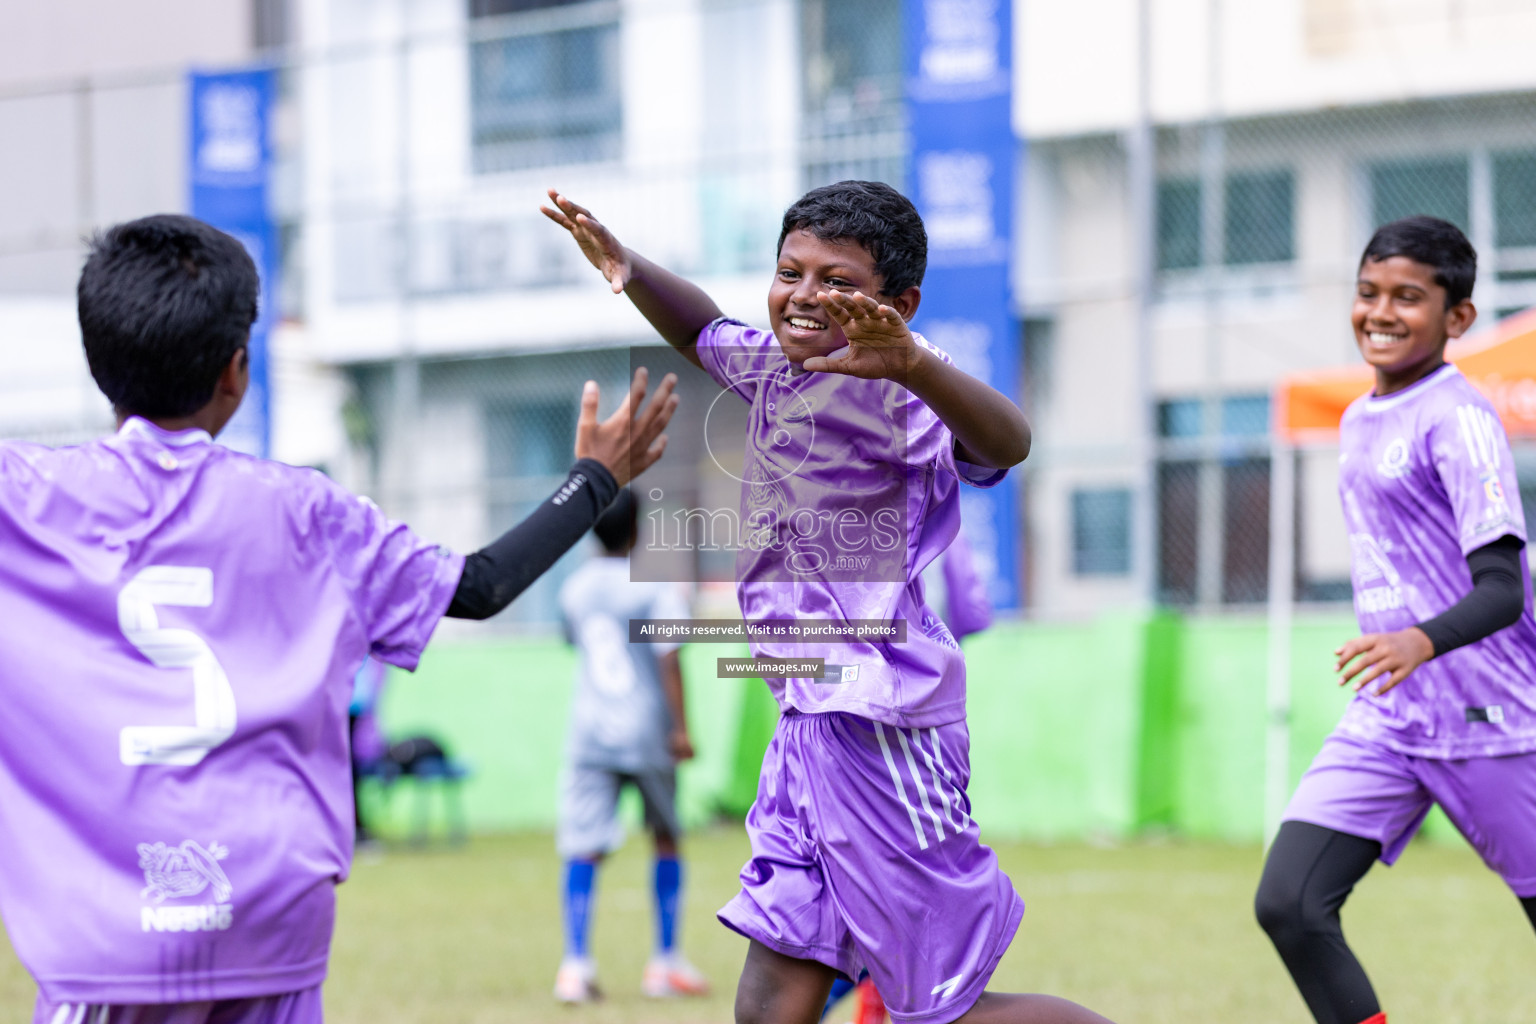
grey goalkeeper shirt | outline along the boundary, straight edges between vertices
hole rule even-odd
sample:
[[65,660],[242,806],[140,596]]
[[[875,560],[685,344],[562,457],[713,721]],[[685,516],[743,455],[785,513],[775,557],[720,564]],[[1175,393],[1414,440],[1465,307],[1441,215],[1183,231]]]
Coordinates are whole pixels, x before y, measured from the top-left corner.
[[679,646],[675,642],[629,644],[629,619],[687,618],[689,609],[675,585],[631,582],[627,557],[593,557],[576,570],[562,586],[559,601],[567,635],[577,648],[578,662],[568,738],[568,754],[571,764],[627,772],[669,770],[675,765],[666,741],[673,724],[662,687],[659,659]]

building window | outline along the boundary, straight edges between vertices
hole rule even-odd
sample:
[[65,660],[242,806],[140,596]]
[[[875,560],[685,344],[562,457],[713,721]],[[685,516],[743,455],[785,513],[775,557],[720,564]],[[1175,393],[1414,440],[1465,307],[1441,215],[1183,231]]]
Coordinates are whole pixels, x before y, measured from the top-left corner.
[[1269,544],[1269,461],[1270,397],[1266,394],[1238,394],[1213,399],[1185,398],[1165,401],[1159,404],[1159,432],[1164,441],[1158,468],[1158,591],[1161,602],[1179,605],[1242,604],[1262,601],[1267,597]]
[[1496,153],[1491,158],[1494,200],[1494,219],[1496,243],[1499,248],[1522,247],[1536,247],[1536,204],[1532,200],[1536,193],[1536,151]]
[[801,15],[804,81],[803,157],[806,188],[846,179],[879,180],[903,190],[905,161],[908,148],[903,83],[902,0],[803,0]]
[[[1212,261],[1230,266],[1289,262],[1295,259],[1294,234],[1294,174],[1288,169],[1257,172],[1234,172],[1226,177],[1221,242],[1222,254],[1210,254]],[[1161,271],[1197,268],[1207,259],[1203,252],[1203,208],[1201,182],[1195,178],[1174,178],[1159,182],[1157,197],[1157,265]]]
[[1199,182],[1195,179],[1178,179],[1160,182],[1158,187],[1156,217],[1157,235],[1157,265],[1160,270],[1174,270],[1198,267],[1201,263],[1201,203]]
[[288,0],[254,0],[251,7],[253,44],[257,50],[272,50],[287,46],[290,40],[291,13]]
[[483,173],[546,165],[614,160],[621,155],[622,104],[619,62],[619,5],[613,0],[589,0],[573,3],[562,0],[472,0],[471,13],[478,23],[470,51],[471,95],[474,169]]
[[1290,169],[1269,172],[1232,174],[1227,182],[1224,234],[1224,261],[1230,265],[1289,262],[1294,259],[1294,181]]
[[1222,466],[1222,504],[1221,601],[1230,604],[1263,602],[1267,599],[1268,586],[1271,466],[1268,458],[1250,456],[1225,460]]
[[1181,399],[1161,402],[1158,408],[1158,419],[1159,435],[1166,438],[1192,438],[1201,436],[1204,432],[1203,423],[1204,402],[1200,399]]
[[[1267,435],[1270,425],[1270,397],[1266,394],[1223,396],[1216,405],[1223,438],[1249,438]],[[1161,401],[1158,406],[1158,428],[1160,437],[1171,439],[1192,439],[1204,436],[1208,402],[1200,397]]]
[[1130,526],[1131,492],[1126,488],[1076,489],[1072,493],[1073,572],[1077,575],[1127,575],[1130,570]]
[[1200,466],[1198,462],[1163,460],[1157,466],[1158,564],[1157,592],[1159,601],[1166,604],[1189,605],[1196,603],[1200,580],[1200,546],[1197,525],[1200,508]]
[[1271,396],[1266,394],[1225,397],[1221,400],[1222,436],[1228,438],[1261,437],[1268,434],[1270,427]]
[[1374,163],[1369,170],[1371,189],[1373,225],[1377,227],[1404,217],[1426,215],[1450,221],[1466,232],[1469,228],[1469,166],[1466,156],[1447,157]]

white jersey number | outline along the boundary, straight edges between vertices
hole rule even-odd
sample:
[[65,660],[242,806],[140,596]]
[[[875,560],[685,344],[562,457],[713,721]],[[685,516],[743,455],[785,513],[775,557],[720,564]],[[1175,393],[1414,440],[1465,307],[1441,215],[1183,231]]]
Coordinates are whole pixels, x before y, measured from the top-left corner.
[[163,726],[145,725],[124,727],[120,734],[120,757],[123,765],[196,765],[208,751],[230,738],[236,728],[235,698],[226,673],[204,639],[189,630],[160,627],[155,606],[210,607],[214,580],[210,569],[176,566],[151,566],[140,571],[118,594],[119,626],[130,643],[160,669],[191,669],[194,701],[194,726]]
[[592,685],[602,695],[615,698],[625,696],[635,689],[636,683],[634,664],[629,652],[627,638],[623,629],[613,617],[605,615],[594,615],[583,622],[580,628],[580,639],[587,662],[587,668]]

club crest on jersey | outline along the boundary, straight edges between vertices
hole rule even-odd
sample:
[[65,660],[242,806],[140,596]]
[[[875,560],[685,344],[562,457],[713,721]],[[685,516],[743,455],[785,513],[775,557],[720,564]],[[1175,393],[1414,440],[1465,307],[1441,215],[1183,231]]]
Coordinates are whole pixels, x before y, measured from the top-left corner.
[[1383,453],[1377,467],[1381,475],[1390,479],[1397,479],[1407,474],[1410,468],[1410,452],[1408,442],[1402,436],[1390,441]]
[[[139,865],[146,883],[140,898],[152,900],[155,905],[141,908],[141,926],[143,931],[167,932],[226,930],[233,925],[233,907],[229,904],[234,890],[219,862],[228,856],[229,850],[216,842],[205,847],[193,840],[186,840],[176,847],[160,842],[138,844]],[[179,900],[200,896],[207,891],[214,902],[201,905],[163,905],[168,900]]]

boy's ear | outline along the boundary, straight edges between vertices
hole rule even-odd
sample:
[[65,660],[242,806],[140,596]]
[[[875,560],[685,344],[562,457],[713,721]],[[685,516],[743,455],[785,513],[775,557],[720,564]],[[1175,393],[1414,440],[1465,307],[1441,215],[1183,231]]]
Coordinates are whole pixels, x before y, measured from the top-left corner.
[[218,386],[224,391],[242,395],[248,386],[250,369],[248,345],[243,345],[232,356],[220,377]]
[[1455,339],[1461,337],[1475,322],[1477,315],[1477,310],[1470,299],[1465,299],[1446,310],[1445,318],[1445,330],[1448,339]]
[[215,389],[214,402],[222,402],[228,406],[230,416],[243,399],[250,382],[250,367],[248,347],[243,345],[231,358],[218,378]]
[[911,286],[886,303],[898,312],[905,321],[910,321],[915,314],[920,304],[921,296],[920,286]]

